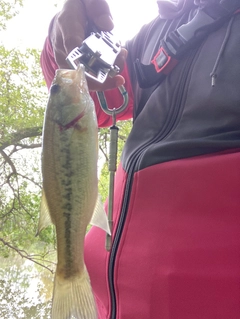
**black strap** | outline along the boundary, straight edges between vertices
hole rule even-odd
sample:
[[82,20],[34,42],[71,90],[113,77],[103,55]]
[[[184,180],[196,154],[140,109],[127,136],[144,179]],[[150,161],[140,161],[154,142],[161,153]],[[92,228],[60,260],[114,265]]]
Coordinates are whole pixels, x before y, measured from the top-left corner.
[[149,65],[142,64],[138,58],[135,62],[135,70],[140,88],[147,88],[156,84],[160,84],[178,63],[178,62],[189,50],[194,48],[202,42],[204,38],[212,32],[220,28],[234,13],[240,6],[240,0],[223,0],[216,4],[212,4],[200,9],[191,21],[186,24],[181,25],[179,28],[169,33],[166,39],[162,40],[161,43],[160,48]]

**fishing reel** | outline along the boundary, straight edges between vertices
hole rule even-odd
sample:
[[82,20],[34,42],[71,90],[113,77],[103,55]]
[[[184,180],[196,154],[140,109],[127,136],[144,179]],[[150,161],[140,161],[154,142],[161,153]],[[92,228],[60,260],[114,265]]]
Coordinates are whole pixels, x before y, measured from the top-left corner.
[[73,49],[67,57],[66,60],[69,63],[70,67],[76,69],[81,62],[85,67],[85,72],[87,76],[96,80],[101,83],[105,83],[104,82],[108,76],[113,77],[117,75],[120,71],[119,67],[115,63],[117,56],[121,51],[121,47],[120,42],[114,40],[113,34],[110,32],[105,32],[92,32],[90,36],[85,39],[82,43],[80,47]]

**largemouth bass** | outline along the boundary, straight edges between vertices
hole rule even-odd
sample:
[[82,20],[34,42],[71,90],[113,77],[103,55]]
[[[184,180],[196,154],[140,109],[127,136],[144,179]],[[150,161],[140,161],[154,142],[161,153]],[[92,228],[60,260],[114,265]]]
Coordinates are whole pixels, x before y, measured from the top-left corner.
[[96,319],[97,317],[94,297],[92,291],[88,274],[84,263],[83,248],[86,228],[94,214],[93,224],[103,223],[100,227],[108,230],[106,215],[98,201],[98,189],[97,168],[98,152],[97,123],[94,104],[89,94],[85,77],[83,66],[79,66],[77,70],[57,70],[55,78],[52,84],[44,122],[42,159],[43,193],[38,232],[52,222],[56,228],[57,242],[57,264],[54,284],[52,314],[52,319],[67,319],[71,318],[84,319]]

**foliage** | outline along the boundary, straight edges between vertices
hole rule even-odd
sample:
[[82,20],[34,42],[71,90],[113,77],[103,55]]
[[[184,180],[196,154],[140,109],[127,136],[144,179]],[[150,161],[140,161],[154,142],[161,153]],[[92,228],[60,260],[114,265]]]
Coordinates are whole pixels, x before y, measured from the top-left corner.
[[[35,235],[39,212],[41,193],[40,154],[41,138],[44,108],[46,104],[47,97],[47,93],[39,65],[39,52],[33,49],[29,49],[23,53],[18,50],[8,50],[0,45],[0,83],[1,87],[0,94],[0,114],[1,118],[0,135],[0,202],[1,206],[0,217],[0,236],[4,245],[0,245],[0,255],[7,257],[14,250],[21,254],[21,250],[27,248],[27,254],[22,254],[26,258],[31,258],[31,253],[34,253],[34,259],[39,259],[35,255],[36,243],[40,241]],[[40,254],[43,257],[46,253],[48,242],[54,242],[54,234],[51,228],[41,234],[40,238],[46,245],[41,247]]]
[[[14,49],[10,50],[6,50],[4,46],[0,46],[0,54],[1,58],[0,63],[0,82],[1,86],[0,97],[0,109],[1,123],[0,138],[1,146],[5,147],[11,145],[12,141],[21,140],[30,137],[40,136],[43,118],[44,107],[46,102],[46,92],[39,65],[39,52],[34,49],[29,49],[24,53],[22,53],[18,50]],[[24,147],[24,145],[20,145],[19,147]],[[26,119],[28,124],[26,126]]]
[[23,0],[6,0],[8,1],[1,0],[0,3],[0,30],[2,30],[6,29],[6,22],[12,18],[18,13],[20,8],[23,4]]

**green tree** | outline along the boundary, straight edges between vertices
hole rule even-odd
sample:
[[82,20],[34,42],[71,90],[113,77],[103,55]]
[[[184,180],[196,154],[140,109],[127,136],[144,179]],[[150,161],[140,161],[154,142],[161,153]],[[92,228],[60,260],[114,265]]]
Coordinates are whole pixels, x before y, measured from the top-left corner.
[[6,0],[8,1],[1,0],[0,3],[0,31],[6,29],[6,25],[7,21],[11,19],[17,14],[18,14],[20,8],[23,4],[23,0]]
[[[35,246],[40,238],[35,238],[36,228],[39,212],[41,193],[40,152],[41,140],[43,117],[47,99],[47,91],[43,79],[39,65],[39,51],[30,48],[23,53],[16,49],[8,50],[0,45],[0,83],[1,87],[0,94],[0,114],[1,118],[0,135],[0,204],[1,208],[0,213],[0,239],[3,245],[0,248],[0,253],[7,257],[12,250],[19,252],[23,257],[35,259],[36,263],[40,256],[35,256]],[[48,229],[41,235],[40,240],[46,243],[46,245],[54,239],[53,231]],[[41,256],[45,255],[48,250],[45,246],[41,251]],[[33,253],[35,257],[31,257]]]

